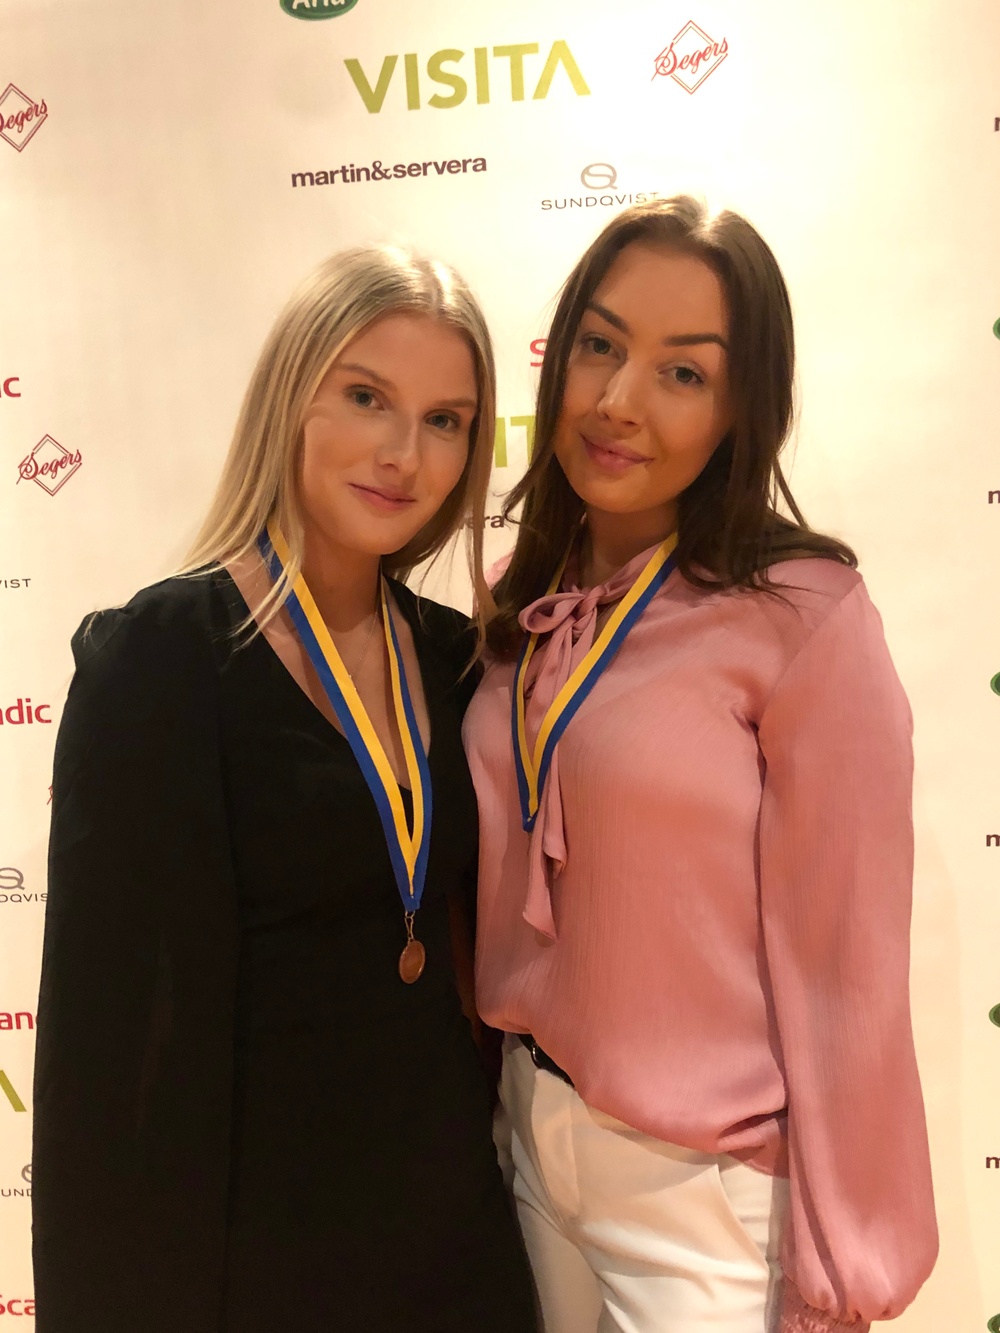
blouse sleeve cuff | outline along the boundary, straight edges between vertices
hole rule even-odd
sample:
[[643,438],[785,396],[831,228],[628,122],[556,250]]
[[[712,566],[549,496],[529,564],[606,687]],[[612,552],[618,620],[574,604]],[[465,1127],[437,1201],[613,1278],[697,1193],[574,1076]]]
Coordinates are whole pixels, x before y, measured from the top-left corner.
[[784,1283],[782,1310],[778,1333],[868,1333],[871,1324],[865,1320],[844,1321],[835,1316],[807,1304],[793,1284],[786,1279]]

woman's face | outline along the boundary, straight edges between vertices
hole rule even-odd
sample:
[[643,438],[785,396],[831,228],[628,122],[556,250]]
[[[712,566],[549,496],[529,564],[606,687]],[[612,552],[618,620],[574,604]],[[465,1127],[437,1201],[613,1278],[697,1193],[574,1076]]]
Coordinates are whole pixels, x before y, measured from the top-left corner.
[[703,260],[656,245],[636,242],[623,249],[599,286],[581,322],[569,362],[554,450],[571,486],[591,511],[645,516],[645,526],[661,510],[664,535],[676,524],[676,498],[697,478],[731,424],[727,372],[728,318],[722,283]]
[[305,521],[332,545],[379,557],[399,550],[431,520],[461,478],[468,457],[471,427],[478,407],[474,359],[466,339],[452,327],[430,316],[396,312],[374,321],[347,345],[326,373],[304,417],[304,441],[300,464],[301,498]]

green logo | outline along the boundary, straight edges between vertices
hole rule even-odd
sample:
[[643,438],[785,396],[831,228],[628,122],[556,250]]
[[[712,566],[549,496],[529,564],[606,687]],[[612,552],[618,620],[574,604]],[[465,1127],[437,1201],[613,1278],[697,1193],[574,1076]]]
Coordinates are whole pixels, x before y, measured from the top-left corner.
[[990,686],[994,693],[1000,695],[1000,673],[998,673],[991,679]]
[[359,0],[280,0],[282,10],[293,17],[306,20],[321,20],[341,16],[354,8]]
[[987,1324],[988,1333],[1000,1333],[1000,1314],[996,1314],[990,1319]]
[[995,322],[993,326],[993,332],[996,337],[1000,340],[1000,317]]
[[7,1098],[15,1112],[26,1112],[26,1107],[16,1091],[5,1073],[0,1069],[0,1090]]
[[996,1004],[989,1012],[990,1021],[997,1026],[1000,1027],[1000,1004]]

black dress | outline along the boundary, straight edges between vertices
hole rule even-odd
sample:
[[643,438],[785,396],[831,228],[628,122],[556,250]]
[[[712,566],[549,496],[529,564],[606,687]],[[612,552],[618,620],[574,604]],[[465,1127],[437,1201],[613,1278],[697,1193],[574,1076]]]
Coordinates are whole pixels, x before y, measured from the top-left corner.
[[401,983],[396,964],[405,939],[403,913],[376,808],[347,742],[309,701],[262,636],[236,650],[230,634],[247,609],[227,574],[164,582],[80,629],[74,640],[77,668],[58,739],[36,1071],[33,1190],[38,1333],[240,1333],[291,1327],[306,1333],[530,1333],[535,1327],[530,1279],[491,1143],[488,1090],[453,976],[446,894],[469,891],[476,855],[476,805],[458,734],[467,688],[457,682],[469,648],[462,617],[394,585],[395,600],[413,629],[430,719],[434,819],[426,888],[416,927],[429,959],[416,985]]

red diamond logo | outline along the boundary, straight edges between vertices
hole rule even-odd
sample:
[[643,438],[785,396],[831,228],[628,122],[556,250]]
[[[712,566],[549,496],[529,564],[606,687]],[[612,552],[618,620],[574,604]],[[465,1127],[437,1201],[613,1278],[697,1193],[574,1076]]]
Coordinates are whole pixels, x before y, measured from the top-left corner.
[[36,103],[11,82],[0,97],[0,136],[20,152],[48,117],[46,102]]
[[653,78],[661,75],[671,77],[689,93],[693,93],[725,59],[728,53],[728,45],[726,39],[716,42],[691,20],[677,34],[656,59]]
[[22,479],[33,481],[53,496],[72,477],[82,464],[81,451],[69,451],[47,434],[20,463],[18,485]]

